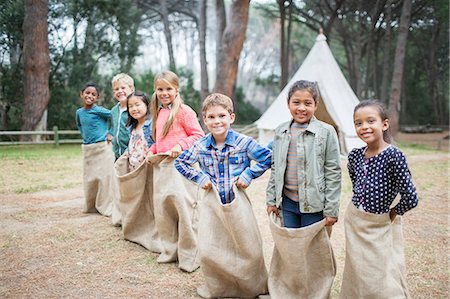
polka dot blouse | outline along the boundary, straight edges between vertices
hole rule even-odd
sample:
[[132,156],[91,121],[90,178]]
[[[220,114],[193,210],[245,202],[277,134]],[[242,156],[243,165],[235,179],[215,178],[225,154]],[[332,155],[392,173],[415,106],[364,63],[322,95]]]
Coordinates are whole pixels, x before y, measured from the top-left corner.
[[416,189],[412,181],[411,174],[408,168],[405,156],[399,149],[391,145],[375,156],[368,158],[364,156],[367,147],[352,150],[348,157],[348,168],[353,187],[353,194],[352,201],[355,206],[368,212],[377,214],[388,213],[391,205],[398,193],[401,195],[399,203],[394,207],[397,214],[402,215],[409,210],[417,206],[418,200]]

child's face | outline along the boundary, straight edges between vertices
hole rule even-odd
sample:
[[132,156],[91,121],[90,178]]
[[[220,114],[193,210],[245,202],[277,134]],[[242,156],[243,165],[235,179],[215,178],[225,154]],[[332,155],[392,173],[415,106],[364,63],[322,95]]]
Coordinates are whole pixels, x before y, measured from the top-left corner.
[[157,80],[155,84],[156,95],[159,102],[166,108],[173,102],[178,94],[178,89],[175,88],[175,87],[163,80]]
[[214,138],[222,137],[222,139],[226,138],[230,125],[234,122],[235,118],[235,114],[233,113],[230,114],[228,110],[221,106],[217,105],[211,107],[207,109],[205,115],[203,116],[203,120],[208,129],[212,134]]
[[143,102],[141,98],[134,96],[132,96],[132,97],[128,99],[128,111],[131,116],[135,119],[139,121],[145,121],[148,109],[147,105]]
[[95,87],[90,86],[85,89],[83,90],[85,91],[80,92],[80,97],[83,99],[85,108],[91,108],[95,103],[99,96]]
[[298,90],[294,92],[289,100],[288,107],[293,118],[295,122],[302,124],[307,124],[310,120],[314,114],[317,108],[317,106],[311,93],[305,90]]
[[133,91],[134,93],[134,87],[128,85],[120,81],[113,83],[113,94],[116,100],[120,102],[126,103],[128,95],[130,95]]
[[380,142],[383,142],[383,132],[389,128],[389,119],[382,120],[379,112],[377,108],[371,106],[367,106],[358,109],[354,114],[354,121],[356,132],[359,138],[363,141],[367,143],[368,145]]

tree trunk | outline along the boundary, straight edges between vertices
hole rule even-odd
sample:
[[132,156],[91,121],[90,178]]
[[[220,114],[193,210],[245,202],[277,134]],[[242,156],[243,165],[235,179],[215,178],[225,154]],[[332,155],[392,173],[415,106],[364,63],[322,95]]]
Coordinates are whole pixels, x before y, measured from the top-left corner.
[[436,79],[437,75],[436,64],[436,47],[440,28],[439,25],[432,31],[431,41],[429,44],[429,55],[427,71],[428,71],[428,92],[430,96],[433,110],[435,118],[437,124],[441,124],[442,119],[441,114],[442,113],[439,108],[439,101],[437,95],[436,88],[436,84],[437,80]]
[[399,120],[400,102],[402,86],[404,67],[404,63],[407,40],[409,29],[411,16],[412,4],[411,0],[405,0],[403,4],[401,16],[400,21],[399,30],[395,55],[393,76],[390,99],[389,107],[390,117],[390,126],[392,133],[395,138],[399,130]]
[[250,0],[234,0],[231,5],[230,12],[231,13],[230,20],[226,25],[222,38],[222,42],[218,56],[219,57],[218,64],[216,68],[216,78],[214,90],[217,92],[222,93],[233,98],[235,89],[240,55],[245,39],[249,13],[249,4]]
[[207,0],[200,0],[199,5],[199,33],[200,55],[200,68],[201,86],[200,90],[201,98],[201,103],[205,99],[209,92],[209,84],[207,68],[206,45],[206,39],[207,17],[206,11],[207,9]]
[[168,50],[169,58],[169,69],[174,70],[176,70],[176,66],[174,56],[173,48],[172,39],[169,21],[168,18],[169,13],[168,15],[167,1],[163,0],[159,0],[161,17],[164,27],[164,33],[166,40]]
[[221,50],[222,46],[222,40],[226,25],[226,14],[225,9],[224,0],[216,0],[216,20],[217,25],[216,40],[216,70],[220,63],[219,62],[220,57],[219,53],[223,50]]
[[386,25],[387,23],[386,31],[384,39],[383,62],[382,75],[382,81],[380,94],[380,98],[386,105],[388,102],[388,98],[387,94],[388,92],[388,88],[390,64],[390,55],[391,39],[391,35],[392,29],[391,31],[392,9],[392,0],[388,0],[387,4],[387,8]]
[[286,15],[285,0],[277,0],[280,16],[280,61],[281,71],[280,86],[280,90],[284,88],[288,81],[288,60],[286,48],[288,47],[287,42],[285,21],[286,23]]
[[[22,131],[28,131],[35,130],[37,125],[41,120],[49,102],[49,75],[50,65],[47,18],[48,14],[48,0],[25,0],[25,16],[23,25],[24,43],[23,47],[25,76],[24,81],[24,107],[22,115]],[[29,136],[22,136],[21,140],[30,140]]]

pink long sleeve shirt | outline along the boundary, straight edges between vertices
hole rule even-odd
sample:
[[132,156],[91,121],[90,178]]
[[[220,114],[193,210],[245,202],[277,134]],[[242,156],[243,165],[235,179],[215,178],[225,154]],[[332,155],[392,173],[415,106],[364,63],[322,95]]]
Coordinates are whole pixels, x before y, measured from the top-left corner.
[[175,145],[179,144],[183,151],[187,149],[197,140],[205,135],[198,121],[195,111],[190,107],[188,105],[182,104],[167,135],[163,138],[162,132],[170,114],[170,108],[160,108],[160,109],[156,123],[156,139],[154,144],[150,147],[150,151],[154,154],[170,151]]

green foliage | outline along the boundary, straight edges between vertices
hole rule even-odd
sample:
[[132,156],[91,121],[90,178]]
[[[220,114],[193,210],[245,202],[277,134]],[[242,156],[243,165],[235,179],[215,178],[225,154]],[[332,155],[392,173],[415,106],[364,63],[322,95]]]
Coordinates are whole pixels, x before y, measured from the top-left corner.
[[149,70],[147,71],[141,75],[134,78],[135,85],[135,89],[138,90],[146,92],[149,96],[150,98],[154,92],[153,87],[153,83],[155,74],[154,74],[152,70]]
[[192,71],[185,68],[177,68],[177,74],[180,80],[180,94],[184,102],[197,112],[197,115],[201,115],[201,108],[202,102],[200,92],[194,88],[194,80]]
[[244,92],[242,87],[237,87],[235,94],[235,104],[236,124],[250,124],[257,120],[261,116],[261,112],[250,102],[252,101],[246,101]]

